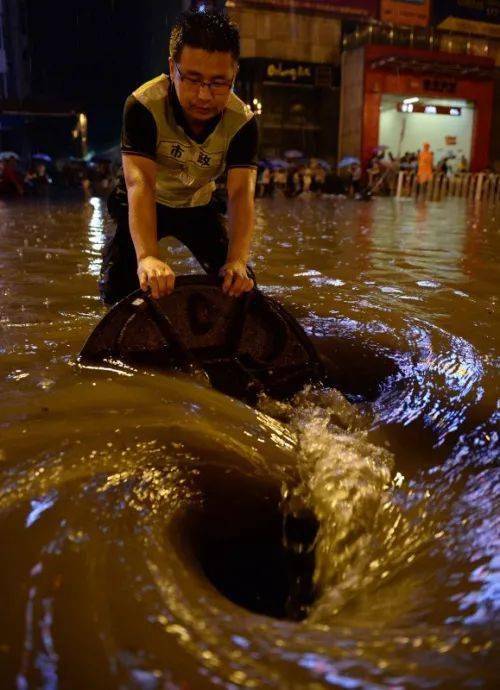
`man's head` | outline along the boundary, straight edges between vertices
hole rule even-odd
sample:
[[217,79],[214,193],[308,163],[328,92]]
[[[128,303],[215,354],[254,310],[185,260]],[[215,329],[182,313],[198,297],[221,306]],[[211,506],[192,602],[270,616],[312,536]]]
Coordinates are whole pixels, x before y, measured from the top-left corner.
[[201,123],[214,117],[226,107],[232,85],[236,76],[240,49],[238,28],[224,14],[216,12],[198,12],[188,11],[181,14],[172,30],[170,41],[170,53],[169,64],[170,76],[182,107],[190,120]]

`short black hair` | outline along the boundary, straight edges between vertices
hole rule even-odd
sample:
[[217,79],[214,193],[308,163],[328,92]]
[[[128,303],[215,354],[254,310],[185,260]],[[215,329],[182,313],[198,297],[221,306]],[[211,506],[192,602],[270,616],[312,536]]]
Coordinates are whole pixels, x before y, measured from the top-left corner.
[[240,55],[240,43],[239,30],[236,24],[230,20],[225,13],[214,11],[202,11],[188,10],[180,14],[171,32],[169,48],[171,57],[177,62],[180,58],[183,47],[188,46],[205,50],[211,52],[229,52],[237,62]]

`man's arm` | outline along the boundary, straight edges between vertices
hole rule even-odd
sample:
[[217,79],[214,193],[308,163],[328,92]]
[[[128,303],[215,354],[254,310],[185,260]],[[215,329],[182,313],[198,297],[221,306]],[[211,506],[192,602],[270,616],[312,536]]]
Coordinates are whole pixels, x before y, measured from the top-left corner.
[[226,262],[219,272],[224,277],[222,290],[231,296],[237,296],[252,289],[254,284],[253,280],[248,277],[246,267],[250,252],[250,247],[254,223],[254,203],[256,176],[256,170],[248,167],[242,168],[235,167],[229,169],[227,179],[229,230],[229,246]]
[[136,253],[138,266],[137,272],[142,290],[151,289],[152,297],[157,298],[169,294],[174,289],[175,275],[169,266],[158,258],[157,222],[156,214],[155,190],[157,165],[155,161],[140,155],[124,154],[122,158],[124,175],[127,189],[129,213],[129,226]]

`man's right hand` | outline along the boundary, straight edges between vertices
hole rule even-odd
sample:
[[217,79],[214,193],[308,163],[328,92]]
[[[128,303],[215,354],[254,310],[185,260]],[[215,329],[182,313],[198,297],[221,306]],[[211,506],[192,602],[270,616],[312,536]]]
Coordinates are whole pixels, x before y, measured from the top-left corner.
[[139,280],[141,289],[146,292],[150,287],[152,297],[156,299],[170,294],[174,290],[175,275],[166,263],[154,256],[147,256],[139,261],[137,273]]

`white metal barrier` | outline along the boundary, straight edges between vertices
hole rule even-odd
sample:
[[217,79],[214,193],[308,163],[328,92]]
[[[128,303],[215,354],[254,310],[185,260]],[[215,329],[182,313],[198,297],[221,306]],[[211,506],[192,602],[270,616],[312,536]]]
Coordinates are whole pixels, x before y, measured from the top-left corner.
[[437,201],[447,197],[460,197],[492,203],[500,201],[500,175],[492,173],[457,173],[449,176],[444,173],[435,173],[429,182],[421,185],[418,182],[417,174],[415,172],[399,171],[395,192],[395,197],[417,197]]

